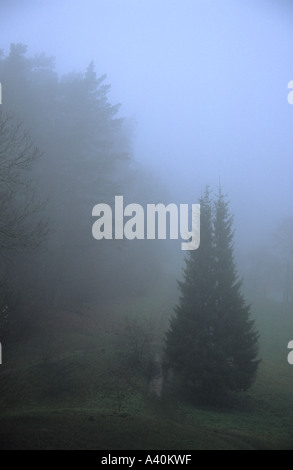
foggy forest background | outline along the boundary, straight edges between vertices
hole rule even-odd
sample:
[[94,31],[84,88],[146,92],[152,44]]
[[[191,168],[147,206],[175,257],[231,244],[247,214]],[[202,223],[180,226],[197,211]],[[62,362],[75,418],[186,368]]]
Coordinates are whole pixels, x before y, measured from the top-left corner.
[[[4,137],[15,135],[17,153],[27,146],[26,153],[19,162],[3,162],[2,191],[6,191],[2,204],[2,283],[4,291],[12,286],[29,310],[49,307],[70,308],[107,299],[121,299],[151,292],[157,284],[168,280],[172,291],[180,274],[179,267],[183,260],[180,244],[173,241],[141,241],[93,240],[91,230],[94,221],[91,212],[95,204],[103,202],[113,205],[115,195],[123,193],[125,204],[135,202],[141,204],[178,202],[165,182],[142,164],[136,162],[132,149],[132,131],[130,123],[118,116],[119,106],[108,101],[109,85],[105,75],[97,76],[94,64],[90,63],[86,72],[74,73],[59,77],[54,68],[54,59],[43,54],[33,58],[28,55],[26,46],[12,43],[9,55],[3,56],[0,64],[1,78],[5,101],[1,108],[1,122]],[[238,263],[248,298],[267,297],[283,302],[283,308],[287,310],[292,299],[292,237],[293,219],[289,213],[287,218],[275,223],[265,240],[257,240],[254,246],[236,245]],[[197,203],[209,181],[202,183],[202,188],[195,187],[193,203]],[[19,325],[26,318],[23,314],[14,322]],[[2,155],[7,142],[2,138]],[[14,321],[12,312],[9,321]]]
[[[0,110],[0,338],[3,360],[0,371],[0,448],[144,448],[243,448],[292,448],[293,436],[292,426],[291,371],[288,361],[288,341],[292,340],[293,270],[292,147],[293,108],[288,104],[288,83],[293,77],[290,43],[292,10],[281,1],[279,10],[259,0],[257,7],[232,7],[228,1],[218,22],[219,5],[209,17],[204,7],[186,2],[183,12],[172,2],[168,10],[164,1],[155,9],[153,2],[140,9],[131,2],[134,16],[127,20],[116,2],[114,12],[101,1],[97,29],[86,9],[82,10],[80,43],[64,24],[65,1],[57,8],[59,15],[48,9],[48,24],[54,25],[53,31],[40,34],[40,27],[45,29],[44,10],[20,7],[16,1],[3,9],[3,43],[0,53],[0,81],[3,89]],[[113,207],[115,195],[124,196],[124,204],[198,204],[209,187],[212,199],[223,190],[233,221],[233,257],[241,283],[241,290],[259,334],[259,370],[250,392],[210,403],[193,402],[177,393],[177,380],[163,374],[166,333],[180,301],[186,255],[181,249],[181,240],[95,240],[92,235],[92,207],[101,202]],[[21,33],[25,19],[29,17],[37,30],[13,35],[5,20],[19,9],[14,21]],[[77,24],[79,5],[76,1],[68,14],[68,24]],[[96,28],[103,37],[100,49],[91,35]],[[76,424],[84,436],[71,434]],[[32,35],[39,31],[39,43]],[[66,41],[71,45],[64,54]]]

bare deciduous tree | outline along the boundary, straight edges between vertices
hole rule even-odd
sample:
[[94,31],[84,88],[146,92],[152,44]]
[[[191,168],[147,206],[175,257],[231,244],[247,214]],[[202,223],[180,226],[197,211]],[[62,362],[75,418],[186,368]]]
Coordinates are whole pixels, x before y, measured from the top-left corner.
[[41,213],[43,206],[38,199],[36,187],[34,183],[33,173],[34,165],[41,154],[29,135],[11,113],[5,112],[1,106],[0,111],[0,327],[1,339],[6,338],[12,326],[12,313],[16,311],[18,297],[16,285],[17,267],[17,262],[21,255],[36,249],[44,239],[47,232],[47,227]]
[[37,192],[31,174],[32,167],[41,154],[37,147],[34,144],[28,133],[24,131],[22,125],[10,113],[0,110],[0,255],[2,258],[10,252],[25,249],[35,249],[42,241],[46,233],[46,225],[39,213],[43,207],[37,197]]

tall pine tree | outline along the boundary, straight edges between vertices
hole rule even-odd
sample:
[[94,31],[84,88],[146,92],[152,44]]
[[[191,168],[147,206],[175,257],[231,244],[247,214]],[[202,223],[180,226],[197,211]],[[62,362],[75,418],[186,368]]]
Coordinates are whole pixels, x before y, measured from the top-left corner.
[[258,336],[251,315],[250,307],[246,303],[241,291],[242,284],[238,277],[233,254],[233,218],[230,214],[228,202],[220,189],[215,204],[214,226],[215,266],[215,277],[216,281],[215,290],[216,314],[215,334],[219,345],[219,352],[221,356],[220,368],[221,374],[221,380],[218,385],[222,388],[237,391],[246,390],[251,386],[255,378],[259,362],[257,358],[258,350]]
[[170,323],[166,338],[166,365],[174,370],[175,374],[179,377],[185,389],[192,392],[201,388],[211,362],[207,359],[208,351],[212,348],[210,332],[210,324],[213,313],[212,305],[214,301],[213,289],[214,281],[214,255],[212,221],[212,209],[209,190],[206,189],[204,196],[199,200],[201,209],[200,217],[201,227],[201,238],[199,250],[189,251],[186,257],[182,281],[178,282],[181,294],[178,305],[175,309],[175,314]]
[[241,293],[241,283],[238,279],[233,256],[233,234],[232,227],[233,219],[229,213],[228,204],[220,191],[217,200],[213,205],[210,199],[210,193],[208,188],[200,201],[201,207],[201,242],[198,250],[189,252],[185,260],[183,281],[179,282],[180,294],[179,304],[175,309],[175,313],[166,336],[166,365],[171,368],[179,379],[185,391],[192,395],[209,398],[221,395],[228,390],[246,390],[252,384],[257,368],[257,334],[250,316],[250,311]]

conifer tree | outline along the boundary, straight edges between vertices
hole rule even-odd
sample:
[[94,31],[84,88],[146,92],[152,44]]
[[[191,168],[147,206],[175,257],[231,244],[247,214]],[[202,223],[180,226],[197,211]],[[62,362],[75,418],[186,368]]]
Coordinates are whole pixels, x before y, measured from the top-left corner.
[[183,275],[183,280],[178,282],[181,295],[175,310],[175,314],[171,320],[169,329],[166,336],[166,365],[174,370],[175,374],[179,376],[185,389],[191,391],[200,387],[207,370],[207,352],[210,347],[209,325],[212,314],[214,275],[213,258],[214,260],[212,230],[212,208],[209,189],[207,188],[204,195],[200,200],[200,208],[201,238],[199,250],[189,251],[186,257]]
[[238,278],[233,255],[233,233],[232,229],[233,219],[230,215],[228,204],[220,190],[217,201],[212,205],[208,188],[200,201],[201,207],[201,242],[198,250],[189,252],[185,260],[183,281],[179,282],[180,298],[166,336],[166,366],[172,368],[183,388],[189,395],[209,398],[223,395],[227,390],[238,391],[248,389],[255,377],[258,365],[257,356],[257,334],[250,316],[250,308],[246,305],[241,292],[241,283]]
[[215,332],[222,357],[220,364],[221,378],[219,385],[223,388],[233,390],[247,390],[254,381],[259,363],[257,359],[258,349],[258,336],[251,315],[250,307],[246,303],[241,291],[242,284],[238,277],[233,255],[233,218],[229,212],[229,204],[220,188],[215,204],[214,227],[215,265],[215,274],[216,284],[215,288],[216,316]]

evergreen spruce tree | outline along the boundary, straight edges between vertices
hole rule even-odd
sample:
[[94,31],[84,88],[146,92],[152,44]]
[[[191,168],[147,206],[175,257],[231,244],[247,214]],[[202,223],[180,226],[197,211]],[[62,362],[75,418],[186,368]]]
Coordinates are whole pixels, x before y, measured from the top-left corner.
[[250,307],[246,303],[241,291],[242,284],[238,277],[233,254],[233,218],[229,212],[229,205],[220,188],[215,204],[214,227],[215,265],[215,276],[216,282],[215,291],[216,313],[215,335],[217,339],[219,352],[221,359],[220,363],[221,379],[219,383],[220,388],[236,391],[246,390],[251,386],[255,378],[259,362],[257,358],[258,352],[258,336],[251,315]]
[[214,310],[212,306],[214,299],[213,291],[214,279],[214,256],[212,222],[212,208],[209,189],[207,188],[204,195],[199,201],[201,209],[200,218],[200,235],[201,239],[199,249],[188,252],[185,261],[185,266],[182,281],[178,282],[181,294],[178,305],[175,309],[175,314],[170,323],[170,327],[166,336],[166,366],[171,368],[179,378],[185,390],[192,393],[202,387],[205,376],[208,372],[209,361],[207,357],[208,351],[211,347],[210,328],[210,323]]
[[229,213],[228,204],[220,191],[218,198],[213,207],[210,198],[210,193],[207,189],[201,200],[201,242],[198,250],[190,251],[186,257],[183,281],[179,282],[180,294],[179,304],[175,310],[175,316],[171,319],[169,329],[166,335],[166,365],[172,369],[186,392],[190,395],[209,399],[222,396],[227,391],[246,390],[252,384],[258,366],[257,355],[257,334],[254,329],[254,324],[250,317],[250,311],[241,293],[241,283],[238,278],[233,256],[233,234],[232,227],[233,219]]

